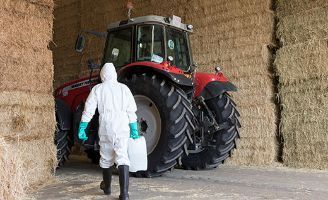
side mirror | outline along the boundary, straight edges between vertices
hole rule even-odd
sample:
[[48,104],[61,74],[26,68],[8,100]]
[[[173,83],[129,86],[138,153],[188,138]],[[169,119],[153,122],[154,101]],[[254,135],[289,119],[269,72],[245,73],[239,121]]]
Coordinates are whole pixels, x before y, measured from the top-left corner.
[[85,37],[83,35],[79,34],[76,40],[75,48],[76,52],[81,53],[83,51],[85,44]]
[[93,59],[88,59],[87,61],[87,65],[90,70],[95,69],[99,69],[100,67],[100,65],[96,64]]

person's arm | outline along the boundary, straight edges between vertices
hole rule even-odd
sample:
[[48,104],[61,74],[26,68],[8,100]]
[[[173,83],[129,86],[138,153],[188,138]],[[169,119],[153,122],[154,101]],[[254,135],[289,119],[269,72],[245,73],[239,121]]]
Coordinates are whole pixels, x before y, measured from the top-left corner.
[[140,137],[138,131],[137,115],[136,114],[137,108],[135,100],[129,88],[127,86],[126,88],[126,94],[128,102],[127,109],[126,111],[129,119],[130,133],[130,137],[133,139],[137,139]]
[[129,123],[132,123],[137,122],[137,116],[136,114],[137,108],[135,100],[130,90],[126,87],[127,88],[126,95],[127,93],[127,98],[128,102],[127,109],[126,111],[129,119]]
[[94,87],[91,91],[86,101],[80,124],[79,127],[79,134],[78,132],[79,139],[83,140],[84,141],[88,139],[87,135],[86,137],[85,129],[87,128],[88,124],[91,120],[95,113],[97,107],[97,103],[96,92],[95,94],[96,87]]

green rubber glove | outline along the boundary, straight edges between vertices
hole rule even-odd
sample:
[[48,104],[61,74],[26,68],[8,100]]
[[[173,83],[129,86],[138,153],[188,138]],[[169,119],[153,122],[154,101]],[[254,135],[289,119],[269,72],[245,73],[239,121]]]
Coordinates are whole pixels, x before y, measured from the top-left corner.
[[130,128],[130,138],[135,139],[141,138],[140,137],[138,131],[138,123],[136,122],[132,123],[129,124]]
[[86,129],[88,125],[88,122],[80,122],[78,136],[80,140],[85,141],[89,138],[86,136],[85,128]]

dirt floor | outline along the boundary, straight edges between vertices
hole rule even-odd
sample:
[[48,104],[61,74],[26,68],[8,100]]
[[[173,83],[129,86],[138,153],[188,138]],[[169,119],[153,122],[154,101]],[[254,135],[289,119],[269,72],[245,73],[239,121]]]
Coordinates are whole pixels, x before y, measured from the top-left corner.
[[[157,178],[130,178],[130,198],[134,200],[140,199],[155,200],[164,200],[182,199],[186,200],[197,199],[287,199],[328,199],[328,172],[319,171],[297,170],[282,168],[257,168],[233,167],[223,166],[219,169],[204,171],[195,171],[175,170]],[[107,199],[111,200],[118,199],[119,192],[118,175],[113,175],[112,196],[104,196],[99,188],[99,184],[101,180],[101,171],[99,167],[92,164],[84,158],[75,156],[62,168],[56,171],[56,179],[52,183],[35,193],[30,195],[29,199]]]

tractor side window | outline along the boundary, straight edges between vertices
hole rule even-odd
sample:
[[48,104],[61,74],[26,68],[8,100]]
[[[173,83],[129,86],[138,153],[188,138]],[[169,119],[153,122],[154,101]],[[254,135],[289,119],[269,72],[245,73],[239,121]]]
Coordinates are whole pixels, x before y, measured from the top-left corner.
[[156,25],[144,25],[138,27],[137,44],[137,61],[150,61],[159,63],[163,62],[164,56],[163,34],[163,30],[162,26]]
[[167,28],[167,56],[170,57],[170,55],[173,59],[171,62],[171,64],[185,71],[189,70],[190,64],[190,60],[188,48],[188,42],[186,33],[181,31],[176,30],[171,28]]
[[132,28],[127,28],[129,29],[125,29],[112,32],[109,33],[107,42],[108,46],[105,55],[105,62],[112,62],[115,66],[116,67],[121,67],[127,64],[131,63],[131,59],[132,41]]

